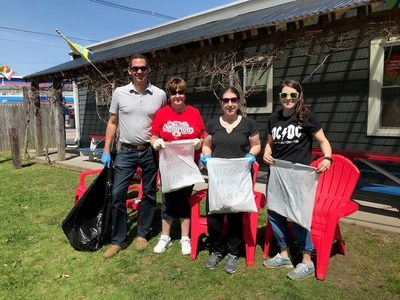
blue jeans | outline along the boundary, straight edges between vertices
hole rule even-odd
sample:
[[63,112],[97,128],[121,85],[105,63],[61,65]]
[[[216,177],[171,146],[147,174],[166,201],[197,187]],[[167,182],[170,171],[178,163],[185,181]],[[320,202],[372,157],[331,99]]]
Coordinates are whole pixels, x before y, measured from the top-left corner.
[[[268,210],[268,219],[272,226],[273,231],[277,241],[278,245],[281,249],[289,247],[291,242],[290,236],[288,228],[287,218],[273,211]],[[314,249],[314,245],[313,245],[310,231],[303,227],[293,222],[293,229],[295,238],[298,244],[301,251],[311,251]]]
[[137,236],[146,238],[150,230],[156,206],[156,184],[158,167],[155,153],[151,147],[142,151],[134,150],[122,146],[116,157],[114,165],[114,175],[112,197],[112,222],[113,226],[111,243],[115,245],[121,245],[126,243],[128,230],[127,225],[127,217],[126,201],[128,188],[135,173],[138,167],[142,169],[143,196],[138,214],[137,229]]

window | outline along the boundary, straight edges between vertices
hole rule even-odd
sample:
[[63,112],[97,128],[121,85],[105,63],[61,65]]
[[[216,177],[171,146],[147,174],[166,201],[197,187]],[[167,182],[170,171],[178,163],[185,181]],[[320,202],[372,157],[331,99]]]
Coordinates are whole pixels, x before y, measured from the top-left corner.
[[246,48],[245,56],[245,64],[243,68],[243,90],[246,96],[246,112],[249,114],[268,113],[272,113],[273,105],[273,73],[272,56],[268,55],[268,45],[259,45],[252,47]]
[[246,112],[249,114],[266,113],[272,113],[273,82],[273,78],[272,65],[268,69],[255,66],[247,67],[245,65],[243,79],[244,83],[243,85],[245,94],[250,92],[250,96],[246,96],[246,104],[247,108]]
[[371,42],[370,67],[370,86],[368,106],[368,127],[367,131],[368,135],[383,136],[400,136],[400,38],[395,38],[388,41],[383,39],[376,39]]

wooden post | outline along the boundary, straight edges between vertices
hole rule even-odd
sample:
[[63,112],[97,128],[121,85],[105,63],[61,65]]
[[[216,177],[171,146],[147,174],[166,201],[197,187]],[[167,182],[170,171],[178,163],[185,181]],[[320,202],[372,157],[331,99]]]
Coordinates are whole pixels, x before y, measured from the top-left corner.
[[22,167],[20,154],[19,139],[19,135],[16,127],[10,127],[9,130],[10,142],[12,154],[12,159],[14,168],[17,169],[21,169]]
[[58,161],[66,161],[66,155],[65,132],[64,109],[62,98],[62,87],[60,79],[55,79],[53,83],[54,88],[55,104],[55,132],[57,152],[57,157]]
[[43,154],[43,141],[42,128],[42,124],[40,108],[39,84],[36,82],[32,82],[31,84],[32,88],[32,92],[34,96],[33,99],[34,104],[34,108],[35,130],[36,134],[35,135],[35,140],[36,156],[42,156]]
[[25,161],[29,156],[28,152],[29,136],[29,128],[31,117],[31,102],[29,96],[29,92],[27,87],[23,87],[23,93],[25,112],[26,112],[25,117],[24,140],[23,151],[23,155]]

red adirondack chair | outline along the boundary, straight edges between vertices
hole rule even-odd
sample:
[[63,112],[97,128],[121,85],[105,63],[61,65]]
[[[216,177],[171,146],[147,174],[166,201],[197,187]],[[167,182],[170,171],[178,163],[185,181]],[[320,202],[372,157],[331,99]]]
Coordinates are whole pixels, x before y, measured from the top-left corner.
[[74,204],[76,204],[88,188],[88,186],[86,183],[87,177],[90,176],[97,176],[103,170],[101,169],[95,169],[97,170],[93,170],[83,171],[80,173],[80,175],[78,183],[78,187],[76,189],[75,193]]
[[[78,184],[77,190],[76,188],[75,195],[74,204],[76,204],[88,188],[86,181],[88,176],[97,176],[103,169],[98,169],[94,170],[81,171],[79,179]],[[126,200],[126,207],[134,210],[138,210],[140,206],[140,201],[142,197],[143,193],[142,188],[142,182],[140,179],[140,182],[131,184],[128,189],[128,193],[137,189],[138,195],[136,198],[130,198]],[[141,170],[139,167],[135,175],[141,179]]]
[[[312,220],[311,231],[312,238],[316,251],[316,276],[320,281],[325,279],[329,263],[333,241],[337,240],[339,251],[343,255],[347,255],[339,226],[340,219],[358,211],[358,204],[350,199],[356,186],[360,173],[357,167],[348,159],[340,155],[332,155],[333,164],[328,171],[321,174],[318,182]],[[267,225],[263,257],[266,259],[269,253],[269,245],[273,235],[271,225],[268,221]],[[319,158],[310,165],[316,167],[323,158]]]
[[[199,237],[203,234],[208,233],[207,222],[207,218],[205,215],[201,215],[200,206],[201,201],[207,197],[207,189],[203,189],[194,193],[190,198],[191,212],[191,243],[192,251],[190,256],[191,260],[195,260],[197,256]],[[253,212],[249,213],[243,213],[243,238],[245,243],[246,257],[246,265],[251,267],[254,263],[256,244],[256,239],[258,224],[258,213]],[[263,206],[264,208],[266,202],[265,195],[259,192],[254,191],[254,188],[258,174],[259,166],[257,162],[253,162],[253,191],[258,212]]]

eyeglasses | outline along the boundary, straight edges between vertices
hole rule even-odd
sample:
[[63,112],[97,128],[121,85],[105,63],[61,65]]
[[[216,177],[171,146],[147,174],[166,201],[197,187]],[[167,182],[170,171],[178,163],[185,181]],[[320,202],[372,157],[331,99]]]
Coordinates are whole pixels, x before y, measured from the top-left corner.
[[236,103],[239,99],[236,97],[232,98],[223,98],[220,100],[224,103],[229,103],[230,100],[232,103]]
[[182,90],[178,91],[169,91],[170,95],[173,95],[171,96],[176,95],[178,94],[179,95],[184,95],[186,92]]
[[140,70],[143,72],[147,70],[149,68],[146,66],[134,66],[130,67],[131,70],[135,72],[139,71]]
[[289,99],[288,98],[289,95],[292,100],[297,100],[299,98],[300,94],[297,92],[294,92],[290,93],[279,93],[280,98],[283,100]]

